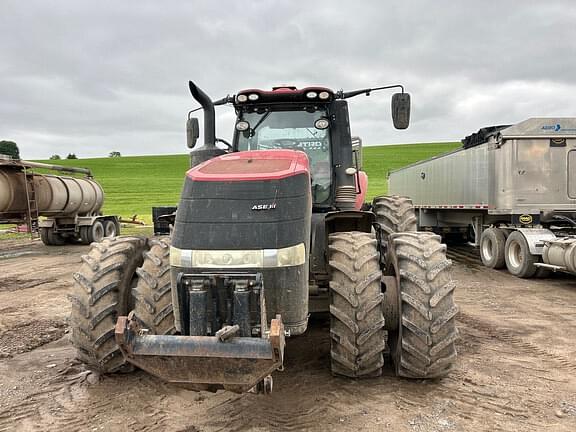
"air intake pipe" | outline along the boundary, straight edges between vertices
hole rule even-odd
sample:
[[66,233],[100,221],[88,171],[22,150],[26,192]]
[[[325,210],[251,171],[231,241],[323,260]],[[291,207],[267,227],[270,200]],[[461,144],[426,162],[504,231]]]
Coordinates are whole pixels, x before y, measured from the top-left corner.
[[195,147],[190,153],[190,165],[193,167],[215,157],[226,153],[224,150],[216,147],[215,124],[215,114],[214,105],[209,96],[194,83],[189,80],[189,89],[194,99],[202,106],[204,113],[204,144],[199,147]]

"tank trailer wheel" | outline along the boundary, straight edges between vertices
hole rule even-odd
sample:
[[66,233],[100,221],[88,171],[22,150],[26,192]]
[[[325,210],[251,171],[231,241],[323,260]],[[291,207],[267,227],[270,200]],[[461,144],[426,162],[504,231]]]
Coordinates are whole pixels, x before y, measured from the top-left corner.
[[351,232],[340,232],[329,235],[330,297],[331,333],[331,368],[333,374],[355,378],[380,376],[383,364],[383,352],[385,348],[386,336],[381,305],[383,298],[381,290],[381,272],[379,264],[379,254],[375,235],[371,233]]
[[57,246],[63,245],[66,243],[66,239],[59,234],[54,231],[54,228],[50,227],[43,227],[39,229],[42,242],[46,245]]
[[102,373],[112,373],[120,370],[125,363],[123,356],[115,341],[114,332],[117,316],[127,315],[133,306],[132,289],[135,282],[136,270],[143,262],[143,254],[148,248],[146,239],[138,237],[119,237],[106,239],[100,243],[94,243],[87,255],[82,256],[82,264],[78,272],[73,275],[74,281],[72,293],[69,297],[71,302],[70,324],[71,328],[71,340],[77,351],[77,357],[91,368]]
[[118,230],[116,224],[113,220],[105,220],[104,222],[103,220],[104,237],[116,237],[118,234]]
[[412,202],[409,198],[400,196],[380,196],[373,199],[373,212],[376,217],[376,221],[379,225],[382,233],[386,236],[396,232],[412,232],[417,230],[417,220],[414,208]]
[[503,230],[493,227],[484,230],[481,235],[480,240],[480,255],[484,266],[494,269],[499,269],[504,268],[506,264],[505,259],[505,254],[506,236]]
[[539,257],[530,253],[528,244],[523,234],[518,231],[514,231],[507,238],[505,246],[505,260],[508,271],[513,275],[522,278],[530,278],[534,276],[538,269],[534,264],[539,261]]
[[169,259],[170,253],[170,240],[166,238],[150,240],[150,250],[144,252],[144,261],[141,267],[137,269],[138,281],[134,293],[135,303],[134,314],[141,327],[149,330],[149,334],[158,335],[171,335],[176,332],[174,320],[171,290],[170,265]]
[[[422,379],[443,377],[451,370],[456,358],[455,342],[458,336],[455,320],[458,309],[454,303],[453,292],[455,285],[451,278],[451,261],[446,259],[446,245],[442,244],[440,236],[425,232],[393,233],[389,238],[388,254],[387,258],[390,262],[389,269],[395,273],[397,284],[397,313],[398,325],[396,330],[389,330],[390,349],[397,375],[404,377]],[[392,324],[387,328],[395,328]]]
[[83,244],[90,244],[94,242],[100,242],[104,239],[105,235],[104,225],[102,221],[96,220],[92,225],[88,226],[80,226],[80,237]]

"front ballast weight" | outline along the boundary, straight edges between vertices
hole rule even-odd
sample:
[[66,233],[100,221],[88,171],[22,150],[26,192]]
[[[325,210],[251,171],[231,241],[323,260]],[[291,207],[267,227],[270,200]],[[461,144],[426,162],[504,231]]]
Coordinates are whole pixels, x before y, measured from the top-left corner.
[[183,384],[192,389],[213,391],[224,389],[235,392],[253,391],[266,393],[272,390],[271,372],[283,368],[285,332],[281,316],[277,314],[268,327],[261,274],[189,274],[179,273],[177,277],[178,290],[182,304],[189,305],[191,313],[186,313],[183,321],[183,335],[149,335],[132,315],[120,317],[115,328],[115,338],[126,360],[144,370],[169,382]]

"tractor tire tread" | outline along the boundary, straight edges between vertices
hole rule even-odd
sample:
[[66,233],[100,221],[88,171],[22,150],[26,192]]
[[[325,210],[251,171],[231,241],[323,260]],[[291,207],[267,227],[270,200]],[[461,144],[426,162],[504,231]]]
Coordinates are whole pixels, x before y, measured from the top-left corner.
[[401,308],[400,312],[401,340],[396,342],[393,352],[397,375],[410,378],[437,378],[445,376],[452,369],[456,356],[455,342],[458,337],[455,321],[458,310],[454,303],[453,294],[455,285],[451,278],[450,269],[451,262],[446,259],[446,248],[440,246],[440,237],[433,233],[397,233],[390,237],[397,259],[397,267],[399,272]]
[[124,359],[114,339],[114,330],[117,316],[126,314],[130,311],[131,282],[133,274],[140,263],[143,250],[147,247],[146,239],[137,237],[105,238],[101,244],[93,244],[86,258],[82,260],[81,268],[73,275],[73,291],[69,297],[71,304],[70,326],[72,344],[77,348],[77,357],[91,368],[102,373],[112,373],[120,370],[124,364]]
[[330,287],[331,339],[331,362],[333,374],[356,378],[380,376],[384,362],[383,355],[386,340],[381,305],[383,297],[380,286],[381,274],[377,249],[377,242],[374,234],[357,232],[340,232],[329,235],[329,247],[330,255],[329,264],[331,271]]

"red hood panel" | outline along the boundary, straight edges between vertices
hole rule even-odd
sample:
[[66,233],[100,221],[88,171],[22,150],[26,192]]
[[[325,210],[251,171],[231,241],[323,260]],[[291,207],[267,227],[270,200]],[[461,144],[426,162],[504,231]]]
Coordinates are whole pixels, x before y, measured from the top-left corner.
[[186,175],[194,181],[243,181],[276,180],[300,174],[309,173],[309,162],[306,154],[302,151],[280,150],[267,150],[236,152],[220,156],[207,161],[189,170]]

